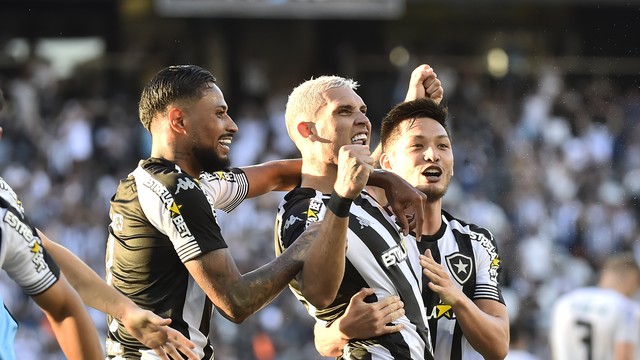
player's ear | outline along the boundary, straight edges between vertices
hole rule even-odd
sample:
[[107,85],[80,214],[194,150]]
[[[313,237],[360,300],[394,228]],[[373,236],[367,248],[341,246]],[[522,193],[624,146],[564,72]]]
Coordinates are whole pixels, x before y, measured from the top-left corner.
[[174,131],[182,134],[186,133],[184,117],[184,112],[179,108],[174,107],[169,109],[168,112],[169,127]]
[[381,168],[388,171],[392,171],[393,167],[392,159],[391,158],[388,153],[384,152],[380,153],[379,162]]
[[315,123],[306,121],[300,121],[297,126],[298,133],[304,138],[309,138],[313,141],[316,137],[316,132]]

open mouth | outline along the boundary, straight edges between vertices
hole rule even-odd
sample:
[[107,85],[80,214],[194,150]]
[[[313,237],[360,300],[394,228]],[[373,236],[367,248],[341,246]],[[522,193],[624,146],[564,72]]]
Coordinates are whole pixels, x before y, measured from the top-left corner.
[[232,137],[230,136],[224,136],[220,138],[219,138],[218,142],[221,148],[222,147],[225,151],[229,151],[230,149],[230,147],[229,147],[232,141]]
[[358,144],[362,145],[366,144],[366,141],[368,137],[366,133],[361,133],[352,137],[351,140],[352,144]]
[[433,166],[428,168],[422,172],[422,175],[426,177],[428,181],[432,182],[433,181],[437,181],[441,178],[442,174],[442,170],[438,167]]

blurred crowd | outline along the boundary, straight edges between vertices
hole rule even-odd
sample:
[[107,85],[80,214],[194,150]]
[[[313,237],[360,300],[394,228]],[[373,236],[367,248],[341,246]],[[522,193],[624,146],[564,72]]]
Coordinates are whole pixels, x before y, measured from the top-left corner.
[[[567,75],[552,66],[526,76],[512,75],[499,79],[454,68],[436,68],[445,87],[445,101],[449,109],[455,160],[455,175],[443,207],[458,217],[491,229],[498,242],[502,260],[501,282],[512,325],[526,342],[522,346],[541,359],[548,358],[547,332],[550,306],[557,296],[579,286],[592,284],[605,256],[615,251],[632,250],[640,260],[640,93],[636,78],[596,75]],[[135,168],[138,160],[148,156],[150,139],[137,117],[138,94],[124,90],[107,96],[80,81],[59,82],[46,62],[33,59],[22,73],[0,77],[8,105],[0,114],[4,135],[0,145],[0,174],[20,196],[33,223],[74,252],[103,276],[108,217],[108,203],[119,179]],[[275,301],[239,326],[215,315],[212,334],[217,360],[288,360],[320,358],[313,345],[311,318],[287,289]],[[284,129],[284,110],[288,89],[275,89],[263,97],[237,102],[230,112],[240,130],[233,142],[231,156],[234,167],[275,159],[297,157],[297,152]],[[243,202],[232,214],[218,214],[223,232],[241,272],[249,271],[273,259],[273,227],[277,205],[284,194],[277,192]],[[16,347],[20,359],[63,358],[40,311],[9,279],[0,280],[0,293],[20,325]],[[392,99],[405,91],[406,79],[399,79],[397,89],[380,89]],[[91,312],[102,335],[106,330],[105,315]],[[380,119],[371,119],[376,130]]]

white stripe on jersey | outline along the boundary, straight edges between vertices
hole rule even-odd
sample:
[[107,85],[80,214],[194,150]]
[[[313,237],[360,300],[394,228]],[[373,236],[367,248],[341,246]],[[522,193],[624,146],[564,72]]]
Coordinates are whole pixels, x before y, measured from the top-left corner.
[[137,187],[139,202],[141,207],[146,217],[153,226],[170,239],[180,258],[183,263],[201,254],[200,250],[195,238],[188,232],[180,231],[177,226],[177,222],[182,219],[182,215],[171,216],[172,208],[178,208],[171,193],[163,184],[153,177],[143,168],[137,167],[133,173]]
[[226,172],[220,171],[214,173],[202,172],[199,179],[201,186],[210,202],[215,209],[219,209],[228,213],[234,209],[245,199],[248,192],[249,185],[246,176],[243,172],[238,172],[228,171]]
[[[31,296],[39,294],[50,288],[58,279],[45,259],[41,240],[35,234],[31,226],[23,221],[20,216],[4,208],[0,208],[0,246],[0,267],[5,270],[12,280],[18,284],[26,294]],[[12,205],[5,189],[1,189],[0,196]]]

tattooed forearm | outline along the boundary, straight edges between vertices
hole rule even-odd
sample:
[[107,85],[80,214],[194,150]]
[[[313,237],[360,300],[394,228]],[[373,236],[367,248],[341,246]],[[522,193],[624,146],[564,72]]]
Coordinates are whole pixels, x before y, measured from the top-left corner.
[[236,315],[244,319],[262,308],[271,302],[295,277],[303,268],[304,261],[309,250],[309,246],[315,237],[319,228],[319,224],[312,224],[284,253],[269,263],[261,267],[242,276],[242,281],[236,285],[229,295],[229,300],[237,310]]

